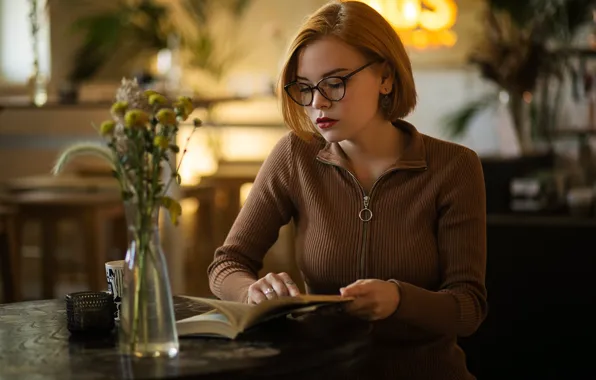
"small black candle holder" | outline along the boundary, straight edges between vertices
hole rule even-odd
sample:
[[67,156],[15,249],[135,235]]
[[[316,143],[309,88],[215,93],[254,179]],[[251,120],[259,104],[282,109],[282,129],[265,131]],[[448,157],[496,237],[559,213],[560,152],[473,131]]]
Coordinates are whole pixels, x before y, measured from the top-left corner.
[[110,333],[115,327],[114,316],[115,306],[112,294],[107,292],[100,292],[84,291],[67,294],[65,297],[66,303],[67,325],[68,330],[74,334],[87,334],[102,335]]

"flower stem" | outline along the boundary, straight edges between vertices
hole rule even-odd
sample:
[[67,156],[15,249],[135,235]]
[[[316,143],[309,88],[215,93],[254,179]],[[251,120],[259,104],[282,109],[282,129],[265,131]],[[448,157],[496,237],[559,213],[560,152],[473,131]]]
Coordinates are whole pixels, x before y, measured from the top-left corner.
[[187,149],[191,138],[197,128],[195,125],[187,138],[185,142],[184,149],[183,149],[181,157],[178,164],[174,166],[175,165],[170,165],[171,168],[173,172],[171,174],[170,178],[165,187],[163,194],[166,195],[172,183],[177,176],[182,163],[182,161],[187,152]]

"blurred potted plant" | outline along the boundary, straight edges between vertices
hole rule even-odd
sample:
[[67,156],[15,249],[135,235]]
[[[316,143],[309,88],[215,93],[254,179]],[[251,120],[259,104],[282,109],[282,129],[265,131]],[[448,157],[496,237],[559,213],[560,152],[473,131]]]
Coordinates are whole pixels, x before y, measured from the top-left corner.
[[[245,51],[237,46],[229,46],[226,50],[220,36],[216,36],[210,24],[214,14],[220,10],[229,14],[237,21],[245,12],[251,0],[183,0],[177,4],[161,2],[154,0],[116,0],[115,6],[106,11],[91,14],[76,20],[72,26],[74,32],[83,34],[83,42],[75,53],[74,65],[68,77],[68,82],[60,95],[66,100],[75,100],[80,83],[93,77],[106,64],[111,60],[123,56],[118,51],[125,52],[127,63],[132,62],[143,54],[154,54],[163,49],[168,49],[170,41],[180,39],[180,48],[186,56],[189,66],[198,68],[208,73],[218,80],[238,61]],[[93,9],[91,0],[87,0],[78,4]],[[179,5],[183,11],[175,15],[174,11]],[[175,17],[180,16],[186,18],[186,24]]]
[[[72,26],[73,32],[83,35],[83,42],[76,50],[72,68],[68,76],[68,81],[62,87],[60,95],[63,102],[72,102],[77,100],[79,87],[82,82],[91,78],[107,63],[111,60],[126,57],[126,63],[132,62],[142,54],[153,53],[167,46],[168,37],[173,31],[173,27],[170,22],[170,8],[160,4],[153,0],[116,0],[114,6],[100,12],[96,12],[80,18],[75,21]],[[90,8],[95,5],[91,0],[79,1],[76,5]]]
[[[222,41],[213,29],[211,22],[215,19],[214,15],[222,11],[232,17],[232,21],[236,23],[244,15],[252,0],[184,0],[181,4],[188,21],[195,28],[180,30],[182,48],[187,56],[189,66],[203,70],[213,76],[214,79],[219,80],[246,54],[247,50],[237,45],[230,45],[229,41]],[[233,39],[233,35],[227,35]]]
[[480,69],[482,77],[496,84],[498,92],[470,102],[460,109],[448,115],[446,122],[448,133],[453,137],[458,137],[464,134],[476,114],[499,101],[507,103],[523,153],[530,153],[533,149],[533,140],[538,137],[550,143],[550,133],[556,124],[562,91],[562,83],[569,58],[567,51],[579,28],[591,20],[594,0],[538,0],[530,1],[508,0],[487,0],[485,26],[485,33],[470,56],[470,62]]

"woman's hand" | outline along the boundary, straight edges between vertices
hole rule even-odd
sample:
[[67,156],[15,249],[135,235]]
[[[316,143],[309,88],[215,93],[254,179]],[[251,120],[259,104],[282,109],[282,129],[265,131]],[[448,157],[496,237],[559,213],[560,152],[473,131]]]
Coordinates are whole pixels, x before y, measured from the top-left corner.
[[298,296],[300,292],[294,281],[290,277],[287,273],[283,272],[277,274],[271,272],[251,285],[248,290],[248,298],[247,302],[251,304],[257,304],[265,300],[286,296]]
[[376,320],[385,319],[395,312],[399,305],[401,299],[398,285],[392,282],[385,281],[374,279],[366,279],[364,280],[359,280],[345,287],[340,289],[341,296],[346,297],[352,297],[355,299],[346,305],[346,311],[355,316],[368,320]]

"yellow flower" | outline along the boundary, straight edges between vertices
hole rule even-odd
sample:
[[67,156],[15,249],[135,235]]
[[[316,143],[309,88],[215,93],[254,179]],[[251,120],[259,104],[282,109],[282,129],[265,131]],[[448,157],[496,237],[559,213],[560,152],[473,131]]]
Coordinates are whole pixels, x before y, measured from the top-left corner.
[[191,98],[190,98],[186,96],[181,96],[177,99],[184,107],[186,112],[189,114],[194,110],[194,107]]
[[163,149],[167,149],[169,145],[169,140],[167,137],[163,136],[156,136],[154,139],[154,145]]
[[128,102],[124,101],[119,101],[121,102],[117,102],[112,105],[111,110],[112,114],[121,115],[123,115],[126,111],[128,107]]
[[156,119],[163,125],[172,125],[176,123],[176,115],[174,111],[170,109],[166,108],[159,110],[156,115]]
[[125,126],[130,128],[133,127],[142,127],[146,125],[149,121],[149,115],[145,112],[141,110],[131,110],[126,112],[124,119],[125,119]]
[[180,96],[175,104],[176,110],[182,118],[184,120],[186,120],[191,113],[193,112],[194,108],[192,101],[189,97],[184,96]]
[[148,98],[149,98],[153,95],[158,95],[160,94],[156,91],[152,90],[145,90],[143,94]]
[[167,100],[165,96],[164,96],[160,94],[156,93],[149,96],[149,100],[148,101],[150,106],[157,105],[163,105],[167,103]]
[[170,218],[173,224],[176,225],[178,224],[178,219],[179,217],[182,213],[182,209],[180,204],[175,200],[170,197],[165,196],[161,198],[161,200],[162,206],[166,208],[170,214]]
[[111,120],[107,120],[102,123],[100,127],[100,134],[103,136],[111,135],[115,127],[115,122]]

